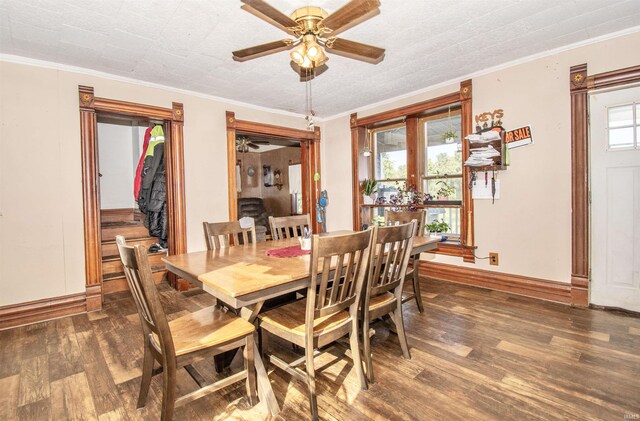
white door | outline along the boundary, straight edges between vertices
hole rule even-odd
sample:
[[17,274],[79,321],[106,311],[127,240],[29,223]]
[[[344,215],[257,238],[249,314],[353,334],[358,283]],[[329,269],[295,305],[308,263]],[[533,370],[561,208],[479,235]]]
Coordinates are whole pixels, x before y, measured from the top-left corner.
[[640,86],[607,92],[590,94],[590,123],[591,161],[590,172],[591,194],[591,275],[590,302],[594,304],[625,309],[640,312]]

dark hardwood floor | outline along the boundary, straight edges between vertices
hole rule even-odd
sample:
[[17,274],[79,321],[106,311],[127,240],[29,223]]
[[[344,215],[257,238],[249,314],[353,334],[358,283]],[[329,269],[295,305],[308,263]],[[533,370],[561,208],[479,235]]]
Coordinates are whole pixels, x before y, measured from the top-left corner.
[[[382,322],[375,325],[373,344],[376,382],[366,391],[360,391],[350,358],[340,358],[348,348],[346,340],[317,359],[319,406],[322,419],[354,420],[363,419],[607,419],[614,420],[637,419],[640,412],[640,319],[624,314],[572,307],[438,281],[422,280],[422,291],[425,313],[419,315],[413,302],[405,304],[405,320],[412,360],[403,360],[397,339]],[[154,377],[145,409],[135,409],[140,377],[142,338],[137,312],[127,291],[109,296],[103,311],[0,331],[0,420],[90,420],[159,420],[161,376]],[[249,408],[241,382],[233,386],[177,409],[174,420],[255,419],[267,418],[262,406]],[[307,419],[309,415],[306,387],[272,366],[269,374],[285,420]],[[212,304],[212,297],[199,290],[179,294],[163,284],[159,286],[166,311],[173,318]],[[178,386],[180,395],[197,387],[186,372],[179,373]],[[216,376],[210,360],[194,365],[210,381]],[[290,345],[272,340],[277,353],[294,355]]]

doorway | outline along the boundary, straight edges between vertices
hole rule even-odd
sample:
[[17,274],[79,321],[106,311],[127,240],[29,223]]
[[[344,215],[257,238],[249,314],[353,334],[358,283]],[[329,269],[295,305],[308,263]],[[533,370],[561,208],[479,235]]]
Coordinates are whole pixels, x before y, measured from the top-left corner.
[[592,304],[640,312],[640,86],[604,91],[594,91],[589,94],[590,129],[591,245],[591,287],[590,300]]
[[[183,134],[184,113],[182,104],[173,102],[171,109],[104,98],[95,97],[93,87],[79,86],[79,101],[82,167],[83,211],[86,287],[85,299],[87,312],[101,309],[104,291],[102,273],[102,243],[98,145],[97,132],[97,116],[125,119],[142,119],[146,121],[161,123],[164,128],[165,139],[164,154],[166,177],[167,233],[169,254],[178,254],[186,252],[186,227],[184,189]],[[170,284],[177,289],[181,290],[189,288],[187,282],[169,274],[167,277]]]
[[164,279],[167,272],[161,259],[167,255],[166,192],[164,149],[164,122],[107,113],[96,112],[99,185],[101,245],[101,270],[103,295],[128,290],[128,285],[117,248],[115,237],[119,235],[124,237],[128,245],[142,245],[146,250],[154,281],[158,283]]
[[254,219],[258,241],[268,240],[272,238],[268,221],[268,216],[279,217],[284,217],[303,214],[302,173],[302,151],[301,142],[292,139],[280,138],[237,132],[236,143],[236,185],[238,209],[238,218],[249,217]]
[[[236,120],[234,112],[227,112],[228,189],[229,195],[229,221],[237,220],[241,214],[239,207],[246,197],[267,196],[261,198],[272,202],[272,216],[282,216],[294,214],[310,214],[314,232],[320,232],[320,225],[317,221],[316,205],[321,189],[321,182],[319,178],[320,158],[320,130],[317,126],[313,131],[301,130],[248,121]],[[297,176],[299,180],[299,188],[292,186],[291,180],[295,180]],[[251,203],[252,208],[261,204]],[[270,205],[267,201],[264,211]]]

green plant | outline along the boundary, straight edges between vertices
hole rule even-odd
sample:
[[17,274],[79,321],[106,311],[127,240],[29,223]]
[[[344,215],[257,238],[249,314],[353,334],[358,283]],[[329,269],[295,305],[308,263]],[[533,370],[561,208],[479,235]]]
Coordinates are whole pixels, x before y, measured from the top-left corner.
[[369,196],[376,192],[377,190],[377,183],[375,180],[369,179],[364,179],[363,184],[362,182],[363,189],[363,193],[365,196]]
[[457,139],[457,134],[455,131],[451,130],[447,130],[442,134],[442,138],[445,142],[448,139]]
[[446,232],[450,230],[450,226],[443,220],[435,220],[427,224],[426,223],[426,228],[429,232],[442,233]]
[[449,184],[444,181],[441,180],[436,182],[436,185],[440,185],[440,186],[436,193],[436,197],[445,197],[449,198],[455,194],[455,188],[454,186]]

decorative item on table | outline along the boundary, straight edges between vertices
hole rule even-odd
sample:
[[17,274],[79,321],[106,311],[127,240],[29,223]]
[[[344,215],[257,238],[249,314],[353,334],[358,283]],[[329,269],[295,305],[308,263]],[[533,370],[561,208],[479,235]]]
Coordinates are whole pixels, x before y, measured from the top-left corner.
[[369,205],[374,204],[376,200],[377,196],[377,182],[374,180],[368,178],[363,180],[362,185],[364,204]]
[[436,238],[442,241],[446,241],[447,237],[443,233],[450,231],[450,226],[443,220],[435,220],[425,225],[428,232],[431,238]]
[[328,204],[328,194],[326,190],[322,190],[320,196],[316,205],[316,209],[317,221],[321,226],[321,232],[326,232],[326,208]]
[[283,247],[271,249],[266,251],[266,255],[270,257],[285,258],[298,257],[310,254],[310,250],[302,250],[300,245],[295,245],[291,246]]
[[303,230],[302,236],[298,238],[300,245],[301,250],[302,250],[306,251],[311,250],[311,231],[308,227],[304,227]]

